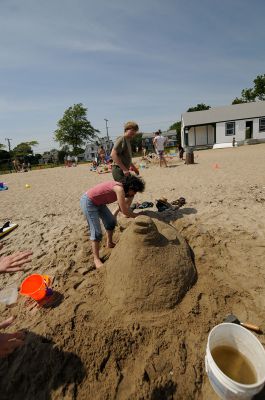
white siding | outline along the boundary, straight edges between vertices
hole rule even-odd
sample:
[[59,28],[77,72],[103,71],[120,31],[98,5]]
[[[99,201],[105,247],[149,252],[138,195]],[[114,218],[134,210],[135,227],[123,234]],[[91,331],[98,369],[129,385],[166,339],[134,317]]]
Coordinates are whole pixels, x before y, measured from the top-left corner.
[[[259,132],[259,118],[253,118],[255,119],[251,119],[241,120],[235,121],[235,137],[236,141],[242,141],[246,140],[246,122],[249,121],[253,121],[253,129],[252,138],[255,139],[265,139],[265,132]],[[216,143],[231,143],[233,139],[233,135],[225,135],[225,128],[226,122],[216,123]]]
[[[265,139],[265,131],[261,132],[259,132],[259,120],[258,118],[253,121],[253,138],[256,139]],[[265,114],[264,117],[265,119]]]

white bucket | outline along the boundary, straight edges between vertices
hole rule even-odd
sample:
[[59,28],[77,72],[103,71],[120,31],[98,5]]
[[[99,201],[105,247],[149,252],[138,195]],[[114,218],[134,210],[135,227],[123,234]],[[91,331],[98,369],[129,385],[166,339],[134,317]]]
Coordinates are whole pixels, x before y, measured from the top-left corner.
[[[211,384],[216,393],[224,400],[249,400],[263,388],[265,381],[265,350],[260,342],[251,332],[239,325],[231,323],[222,323],[213,328],[209,334],[208,338],[205,361],[207,374]],[[231,379],[219,369],[212,356],[211,351],[218,346],[229,346],[235,348],[245,356],[252,364],[255,370],[257,378],[257,382],[253,384],[241,384]]]

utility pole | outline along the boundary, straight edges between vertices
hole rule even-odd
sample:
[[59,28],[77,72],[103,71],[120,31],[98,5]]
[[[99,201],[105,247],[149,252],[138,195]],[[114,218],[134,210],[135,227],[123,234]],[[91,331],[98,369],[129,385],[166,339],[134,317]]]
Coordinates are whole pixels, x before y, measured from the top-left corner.
[[104,119],[106,123],[106,127],[107,139],[108,145],[107,146],[109,151],[109,140],[108,127],[107,123],[108,121],[105,117]]
[[4,139],[8,142],[9,153],[11,150],[11,146],[10,141],[13,139],[7,138]]

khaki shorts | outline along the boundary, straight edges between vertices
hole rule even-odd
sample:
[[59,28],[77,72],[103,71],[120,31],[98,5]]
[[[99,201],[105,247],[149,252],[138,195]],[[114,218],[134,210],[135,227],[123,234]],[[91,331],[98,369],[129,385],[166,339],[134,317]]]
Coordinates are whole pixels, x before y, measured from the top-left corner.
[[119,166],[115,165],[113,165],[112,168],[112,173],[113,179],[117,182],[121,182],[125,176],[123,172]]

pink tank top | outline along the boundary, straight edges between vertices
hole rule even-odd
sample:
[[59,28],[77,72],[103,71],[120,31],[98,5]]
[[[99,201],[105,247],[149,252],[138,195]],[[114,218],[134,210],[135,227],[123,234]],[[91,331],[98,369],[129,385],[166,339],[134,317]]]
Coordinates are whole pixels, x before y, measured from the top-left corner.
[[112,203],[118,200],[115,192],[113,189],[114,186],[118,185],[122,187],[122,184],[118,182],[114,181],[107,181],[102,183],[101,183],[88,190],[86,193],[89,198],[96,206],[108,204]]

